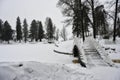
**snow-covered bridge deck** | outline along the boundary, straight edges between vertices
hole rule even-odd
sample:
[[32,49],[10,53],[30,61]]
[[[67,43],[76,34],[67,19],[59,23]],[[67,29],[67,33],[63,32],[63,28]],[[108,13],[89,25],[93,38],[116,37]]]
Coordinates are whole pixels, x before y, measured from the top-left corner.
[[88,67],[103,66],[113,66],[114,64],[113,63],[107,54],[104,50],[95,40],[90,37],[86,38],[86,39],[84,43],[81,43],[83,42],[79,40],[81,39],[75,39],[74,44],[75,42],[75,46],[76,44],[79,49],[80,55],[82,56],[80,56],[82,60],[86,65]]
[[102,58],[98,51],[96,49],[94,45],[91,41],[90,38],[87,38],[86,41],[85,41],[83,46],[84,46],[85,55],[87,60],[86,66],[87,65],[88,67],[101,66],[109,66]]

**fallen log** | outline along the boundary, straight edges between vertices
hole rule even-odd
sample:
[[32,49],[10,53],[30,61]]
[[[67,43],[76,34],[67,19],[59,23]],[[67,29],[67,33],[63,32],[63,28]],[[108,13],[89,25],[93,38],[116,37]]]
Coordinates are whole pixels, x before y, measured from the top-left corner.
[[60,54],[70,55],[74,55],[71,53],[61,52],[56,50],[53,51]]

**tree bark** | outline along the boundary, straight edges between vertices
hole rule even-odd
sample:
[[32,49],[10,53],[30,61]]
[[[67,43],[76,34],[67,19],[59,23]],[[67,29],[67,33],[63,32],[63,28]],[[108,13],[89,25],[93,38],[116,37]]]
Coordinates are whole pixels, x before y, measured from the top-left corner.
[[95,17],[94,4],[94,0],[91,0],[92,13],[93,21],[93,26],[92,24],[93,28],[93,37],[96,38],[96,26],[95,21]]
[[82,35],[83,41],[83,43],[85,39],[84,30],[83,17],[82,5],[81,0],[79,0],[79,4],[80,12],[80,16],[79,16],[81,24],[82,31]]
[[43,39],[40,39],[40,43],[42,40]]
[[117,14],[118,4],[118,0],[116,0],[116,4],[115,13],[114,26],[114,32],[113,37],[113,41],[116,41],[116,28],[117,18]]
[[8,39],[8,44],[10,44],[9,41]]

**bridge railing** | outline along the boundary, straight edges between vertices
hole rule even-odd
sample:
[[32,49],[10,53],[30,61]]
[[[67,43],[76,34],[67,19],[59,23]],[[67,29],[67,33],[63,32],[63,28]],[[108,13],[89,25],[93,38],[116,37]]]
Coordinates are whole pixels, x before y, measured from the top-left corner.
[[91,38],[91,40],[90,38],[91,42],[94,46],[100,55],[103,60],[111,66],[115,65],[114,64],[110,58],[108,54],[105,50],[103,47],[102,49],[102,47],[95,39]]
[[79,57],[81,58],[82,62],[85,62],[83,63],[87,64],[87,59],[85,55],[85,52],[83,47],[83,43],[81,39],[76,37],[74,39],[74,45],[76,45],[78,47],[79,51],[80,55],[79,53],[80,56]]

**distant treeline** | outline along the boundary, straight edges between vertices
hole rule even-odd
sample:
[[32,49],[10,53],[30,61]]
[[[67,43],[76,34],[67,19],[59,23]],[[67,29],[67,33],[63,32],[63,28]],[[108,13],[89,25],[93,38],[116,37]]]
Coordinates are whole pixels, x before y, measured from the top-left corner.
[[16,26],[16,30],[13,30],[11,25],[10,25],[8,21],[3,22],[0,18],[0,42],[2,43],[4,41],[8,42],[9,45],[10,41],[11,40],[12,40],[16,42],[19,42],[24,41],[26,43],[27,41],[31,42],[34,41],[38,42],[36,41],[42,41],[43,37],[44,38],[49,40],[47,41],[58,40],[59,36],[59,29],[56,29],[56,27],[53,23],[51,18],[47,17],[45,23],[45,29],[43,29],[43,26],[41,21],[32,20],[31,24],[30,25],[30,29],[28,29],[28,24],[26,19],[24,19],[23,24],[22,26],[21,23],[20,17],[17,17]]

